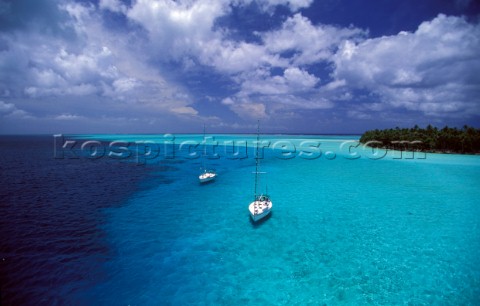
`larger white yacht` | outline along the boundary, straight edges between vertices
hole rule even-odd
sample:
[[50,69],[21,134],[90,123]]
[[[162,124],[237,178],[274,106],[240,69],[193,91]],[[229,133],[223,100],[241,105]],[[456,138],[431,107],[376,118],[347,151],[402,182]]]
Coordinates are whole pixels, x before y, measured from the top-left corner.
[[250,203],[249,208],[250,214],[253,221],[258,221],[269,215],[272,209],[272,202],[268,194],[258,193],[257,194],[258,175],[266,172],[259,172],[259,159],[258,152],[260,144],[259,139],[259,121],[257,127],[257,139],[255,159],[256,159],[255,179],[254,196],[254,201]]

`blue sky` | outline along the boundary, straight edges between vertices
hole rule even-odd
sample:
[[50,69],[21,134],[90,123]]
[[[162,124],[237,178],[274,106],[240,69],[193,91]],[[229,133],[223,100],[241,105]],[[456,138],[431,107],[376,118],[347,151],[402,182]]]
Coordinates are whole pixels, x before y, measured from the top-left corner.
[[204,123],[209,132],[253,132],[258,118],[262,123],[262,131],[273,133],[361,133],[368,129],[418,125],[459,126],[466,124],[480,127],[480,3],[472,0],[373,1],[347,0],[176,0],[81,0],[0,0],[0,133],[160,133],[201,132]]

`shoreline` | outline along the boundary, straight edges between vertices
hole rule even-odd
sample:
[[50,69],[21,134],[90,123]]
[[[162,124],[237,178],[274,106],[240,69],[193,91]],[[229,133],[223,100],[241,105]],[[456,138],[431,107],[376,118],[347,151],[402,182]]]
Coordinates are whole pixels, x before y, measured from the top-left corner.
[[465,155],[480,156],[480,152],[468,153],[470,152],[458,152],[446,150],[445,151],[439,150],[424,150],[420,149],[414,150],[402,149],[391,147],[380,146],[376,147],[369,146],[364,143],[359,141],[359,143],[365,146],[366,147],[374,149],[380,149],[392,151],[405,152],[411,152],[428,153],[433,154],[454,155]]

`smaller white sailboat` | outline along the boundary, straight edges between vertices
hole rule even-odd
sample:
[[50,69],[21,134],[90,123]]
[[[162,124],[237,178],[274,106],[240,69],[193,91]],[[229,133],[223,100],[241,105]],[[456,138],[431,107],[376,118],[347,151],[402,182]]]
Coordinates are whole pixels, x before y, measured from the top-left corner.
[[257,136],[256,157],[255,155],[256,163],[255,180],[254,197],[254,201],[250,203],[249,208],[250,213],[251,217],[254,222],[258,221],[264,218],[269,215],[272,209],[272,202],[268,194],[257,194],[258,174],[266,172],[259,172],[259,162],[258,149],[260,145],[259,138],[259,122],[257,125]]
[[216,178],[217,174],[214,170],[208,169],[206,168],[205,163],[206,150],[205,131],[205,124],[204,126],[204,138],[203,136],[204,142],[204,151],[202,157],[202,167],[203,171],[199,176],[199,182],[202,183],[206,183],[212,181]]
[[215,179],[217,175],[213,170],[209,170],[205,169],[203,173],[199,175],[199,179],[200,183],[205,183],[211,181]]

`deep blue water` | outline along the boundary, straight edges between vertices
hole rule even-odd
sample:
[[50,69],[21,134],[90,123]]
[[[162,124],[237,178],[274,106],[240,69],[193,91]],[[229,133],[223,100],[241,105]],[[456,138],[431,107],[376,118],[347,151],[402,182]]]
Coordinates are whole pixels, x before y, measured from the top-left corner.
[[102,266],[114,256],[114,251],[109,247],[105,232],[100,229],[105,220],[101,210],[106,208],[123,206],[130,196],[142,189],[141,181],[153,176],[158,183],[169,179],[162,177],[161,173],[152,175],[149,168],[107,159],[90,160],[85,158],[77,159],[53,159],[53,136],[0,136],[0,233],[0,285],[2,305],[69,304],[73,301],[71,295],[75,291],[98,284],[105,280],[107,274]]
[[[301,158],[281,159],[277,151],[267,150],[260,167],[268,173],[261,178],[261,186],[268,184],[274,207],[271,217],[257,225],[250,221],[247,206],[252,199],[254,162],[251,147],[245,159],[231,158],[230,151],[220,151],[221,158],[205,161],[220,174],[214,183],[199,186],[197,179],[202,160],[187,158],[187,151],[180,152],[173,158],[165,158],[163,143],[157,158],[144,160],[146,164],[140,166],[134,156],[128,159],[100,158],[54,159],[53,136],[1,136],[0,141],[1,198],[0,213],[0,285],[2,305],[151,305],[168,304],[233,305],[377,304],[421,304],[479,305],[480,297],[480,156],[428,154],[420,159],[399,159],[395,151],[380,160],[367,158],[369,152],[359,150],[361,158],[351,159],[338,146],[352,136],[276,136],[265,137],[273,141],[286,139],[297,145],[304,140],[320,139],[322,155],[313,160]],[[83,135],[78,138],[103,141],[113,140],[162,142],[163,138],[153,135]],[[253,135],[220,135],[217,140],[253,140]],[[202,135],[178,135],[176,140],[200,140]],[[334,158],[327,151],[336,152]]]

